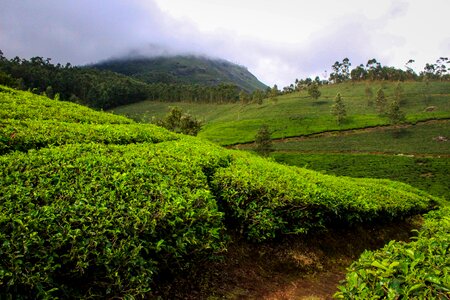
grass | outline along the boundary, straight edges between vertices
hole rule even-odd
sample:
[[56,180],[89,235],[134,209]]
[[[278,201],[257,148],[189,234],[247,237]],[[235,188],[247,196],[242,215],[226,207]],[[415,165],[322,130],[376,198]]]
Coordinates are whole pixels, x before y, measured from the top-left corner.
[[437,158],[415,157],[384,155],[356,154],[315,154],[281,153],[278,152],[271,155],[278,162],[319,171],[327,174],[339,176],[347,176],[365,178],[381,178],[399,181],[409,184],[415,187],[428,192],[433,195],[445,198],[450,201],[450,187],[448,184],[450,181],[450,158]]
[[[320,88],[322,95],[319,100],[315,101],[309,97],[306,91],[280,96],[276,102],[270,99],[265,99],[262,105],[252,104],[247,105],[233,104],[209,104],[167,103],[147,101],[115,108],[114,113],[125,115],[141,121],[148,122],[153,117],[162,117],[167,111],[169,106],[177,105],[197,117],[204,119],[206,124],[198,135],[222,145],[228,145],[253,141],[256,133],[261,125],[268,124],[273,132],[273,138],[279,138],[297,136],[333,130],[361,128],[389,124],[388,118],[378,115],[374,106],[368,106],[364,90],[368,83],[359,82],[357,83],[347,83],[325,86]],[[429,82],[428,98],[425,94],[426,85],[422,82],[403,82],[404,95],[401,108],[406,114],[408,122],[414,123],[420,120],[450,118],[450,84],[446,82]],[[339,127],[331,116],[330,109],[335,96],[339,91],[346,106],[348,117]],[[370,85],[375,95],[377,88],[383,88],[388,101],[394,100],[394,89],[397,82],[371,82]],[[430,112],[424,110],[430,106],[435,106],[435,110]]]
[[324,152],[373,152],[415,154],[439,154],[450,155],[450,150],[449,141],[439,141],[435,138],[443,136],[450,140],[450,120],[442,120],[438,122],[422,123],[405,128],[398,129],[392,128],[378,128],[373,130],[363,131],[365,130],[346,133],[336,133],[318,137],[274,143],[276,151]]

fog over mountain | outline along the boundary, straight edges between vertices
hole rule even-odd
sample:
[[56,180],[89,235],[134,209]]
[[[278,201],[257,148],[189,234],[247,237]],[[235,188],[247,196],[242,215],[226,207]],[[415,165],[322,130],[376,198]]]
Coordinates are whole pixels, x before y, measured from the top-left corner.
[[420,1],[358,1],[352,0],[338,1],[320,0],[313,3],[302,1],[283,0],[279,1],[227,1],[133,0],[129,1],[113,0],[108,1],[94,0],[63,1],[51,0],[34,1],[30,0],[3,0],[0,12],[0,48],[7,57],[19,56],[26,58],[33,56],[51,57],[53,62],[87,64],[110,58],[131,55],[153,56],[158,55],[193,54],[222,58],[245,66],[261,80],[268,84],[287,85],[297,78],[324,74],[335,61],[348,57],[354,66],[375,57],[385,65],[403,66],[408,59],[416,59],[415,70],[421,70],[426,62],[433,62],[441,56],[450,54],[450,36],[446,28],[450,27],[448,15],[450,3],[444,0]]

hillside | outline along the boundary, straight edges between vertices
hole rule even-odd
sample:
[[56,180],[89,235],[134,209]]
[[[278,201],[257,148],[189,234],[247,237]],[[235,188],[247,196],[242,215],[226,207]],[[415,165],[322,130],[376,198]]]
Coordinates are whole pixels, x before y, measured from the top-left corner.
[[202,139],[175,134],[149,124],[137,124],[126,118],[88,109],[84,107],[0,86],[1,129],[0,134],[0,170],[0,252],[3,258],[0,262],[0,296],[29,298],[80,297],[108,298],[153,295],[162,277],[189,269],[226,252],[232,239],[245,239],[259,244],[290,235],[303,235],[317,233],[340,224],[344,226],[401,219],[434,208],[441,200],[413,187],[395,181],[336,177],[300,168],[286,166],[243,152],[225,149]]
[[[239,103],[233,104],[212,105],[189,103],[163,103],[151,101],[145,101],[115,108],[113,113],[122,114],[137,120],[146,121],[151,120],[152,116],[161,117],[167,112],[169,106],[177,106],[197,117],[204,119],[206,124],[198,135],[222,145],[240,144],[253,141],[256,133],[262,124],[268,124],[272,133],[272,138],[281,138],[306,135],[322,132],[387,125],[391,122],[387,117],[378,114],[375,105],[368,105],[365,89],[368,85],[374,93],[380,88],[384,91],[388,103],[393,102],[397,82],[381,81],[373,82],[349,82],[322,86],[320,90],[322,94],[318,100],[312,99],[305,90],[280,96],[275,100],[268,98],[260,105],[253,103],[243,105]],[[406,114],[406,122],[413,123],[421,120],[450,118],[450,82],[431,81],[428,85],[424,82],[408,81],[401,83],[403,90],[401,108]],[[341,125],[337,124],[330,112],[335,97],[337,93],[341,94],[347,110],[347,118]],[[432,107],[432,111],[427,111],[426,107]],[[373,95],[371,101],[376,100]]]
[[267,86],[261,82],[243,66],[237,65],[221,59],[215,59],[198,56],[163,56],[147,58],[143,57],[133,58],[111,59],[89,66],[102,70],[107,70],[123,74],[148,83],[166,83],[189,84],[197,84],[213,86],[221,84],[233,84],[246,91],[251,92],[257,89],[265,90]]

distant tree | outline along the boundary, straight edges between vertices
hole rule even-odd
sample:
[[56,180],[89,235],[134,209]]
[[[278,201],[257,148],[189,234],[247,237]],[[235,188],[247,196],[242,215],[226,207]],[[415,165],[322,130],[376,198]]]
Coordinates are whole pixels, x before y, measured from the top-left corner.
[[203,123],[199,120],[198,120],[189,114],[185,113],[178,107],[171,107],[169,111],[163,119],[155,120],[154,123],[159,126],[163,127],[174,132],[186,134],[196,136],[200,130]]
[[239,94],[239,99],[242,105],[247,104],[249,100],[249,94],[242,90],[241,90]]
[[275,101],[277,101],[277,97],[280,93],[280,92],[276,84],[271,88],[271,90],[269,92],[269,97],[273,99]]
[[264,96],[264,92],[260,90],[255,90],[252,94],[252,98],[253,102],[257,103],[258,105],[262,105],[263,103]]
[[424,83],[423,89],[422,90],[424,102],[427,107],[428,105],[429,107],[431,98],[430,91],[430,84],[428,78],[425,78]]
[[377,92],[376,99],[376,103],[377,109],[380,114],[382,114],[385,112],[386,104],[386,100],[385,95],[382,88],[379,88]]
[[316,100],[321,96],[321,92],[320,92],[317,84],[315,83],[313,83],[309,85],[307,90],[309,95],[315,100]]
[[260,127],[255,137],[255,141],[256,145],[255,151],[262,156],[267,156],[272,152],[274,151],[272,142],[271,137],[271,133],[269,129],[268,125],[265,124]]
[[346,110],[345,105],[340,94],[341,93],[338,93],[335,98],[334,104],[332,105],[331,112],[336,118],[338,125],[340,125],[345,118],[346,116]]
[[52,87],[53,86],[47,86],[46,91],[45,89],[45,94],[48,98],[53,99],[55,95],[54,91]]
[[372,106],[373,104],[372,98],[373,96],[373,91],[370,85],[367,84],[365,88],[365,93],[367,101],[368,106]]
[[402,103],[403,99],[403,91],[404,91],[403,87],[400,82],[398,82],[395,87],[394,92],[395,99],[398,103]]
[[412,59],[409,59],[407,63],[406,61],[405,68],[406,66],[406,71],[407,79],[414,79],[418,76],[417,75],[411,67],[411,65],[416,61]]
[[357,81],[366,79],[367,75],[367,71],[365,69],[363,64],[360,64],[360,65],[353,69],[350,73],[352,81]]
[[400,123],[404,121],[405,119],[405,114],[400,109],[400,105],[398,101],[396,100],[394,100],[390,105],[388,110],[387,115],[390,121],[390,123],[395,125]]
[[436,76],[440,78],[442,80],[445,75],[446,75],[447,71],[447,67],[446,65],[450,63],[450,62],[447,57],[441,57],[436,61],[435,68]]

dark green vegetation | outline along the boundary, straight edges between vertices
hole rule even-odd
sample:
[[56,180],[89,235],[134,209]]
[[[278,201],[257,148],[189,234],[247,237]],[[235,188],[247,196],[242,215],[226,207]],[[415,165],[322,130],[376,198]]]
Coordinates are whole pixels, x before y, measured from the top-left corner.
[[[254,241],[264,241],[290,234],[312,233],[337,224],[353,224],[400,218],[433,209],[441,200],[408,185],[384,180],[339,178],[295,167],[284,166],[247,153],[224,149],[196,138],[174,134],[152,125],[140,125],[124,118],[94,111],[75,105],[1,87],[0,94],[2,109],[0,138],[4,151],[0,158],[0,295],[5,297],[52,298],[82,297],[105,298],[147,295],[156,288],[160,275],[189,269],[201,262],[215,257],[226,249],[230,233],[234,232]],[[47,131],[41,130],[34,122],[42,122]],[[70,133],[61,136],[59,126]],[[54,136],[49,140],[43,139],[43,135]]]
[[126,75],[147,83],[161,83],[172,84],[195,85],[203,85],[216,86],[222,83],[235,85],[240,89],[250,92],[257,90],[264,90],[268,87],[262,83],[244,67],[219,59],[215,59],[199,56],[160,56],[148,58],[143,57],[115,59],[104,61],[91,66],[101,70],[107,70]]
[[[291,93],[277,97],[276,102],[266,98],[260,106],[256,103],[242,104],[209,105],[190,103],[172,103],[193,115],[204,118],[206,123],[198,135],[223,145],[228,145],[253,141],[258,130],[264,124],[270,124],[270,128],[273,138],[280,138],[298,136],[328,131],[370,127],[390,124],[391,122],[387,115],[379,115],[375,105],[369,106],[365,92],[368,82],[348,82],[344,83],[320,86],[321,96],[318,100],[311,99],[306,90]],[[422,120],[450,118],[450,86],[448,82],[430,81],[428,84],[424,82],[409,81],[403,83],[403,100],[400,104],[400,110],[406,114],[405,123],[415,123]],[[137,120],[150,121],[153,116],[160,117],[167,113],[169,104],[151,101],[146,101],[113,109],[115,113],[125,115]],[[338,92],[345,101],[346,117],[339,126],[336,121],[330,114],[330,109]],[[396,82],[369,82],[374,91],[382,88],[389,104],[395,99]]]
[[[176,58],[191,63],[191,69],[200,70],[211,77],[217,75],[213,82],[206,79],[195,84],[188,81],[184,84],[178,83],[168,83],[163,80],[159,81],[142,81],[139,75],[137,78],[91,67],[74,67],[69,64],[64,66],[60,64],[54,65],[47,59],[40,57],[34,57],[29,60],[17,58],[7,60],[0,49],[0,84],[24,90],[29,90],[36,94],[43,94],[51,98],[55,98],[78,103],[98,109],[108,109],[118,106],[142,101],[148,99],[167,102],[182,101],[200,103],[230,103],[239,101],[239,94],[242,89],[252,91],[255,96],[263,92],[254,90],[259,87],[264,88],[266,87],[244,68],[222,61],[216,61],[204,59]],[[227,78],[215,74],[220,70],[224,74],[228,74]],[[190,73],[188,72],[185,78],[190,78]],[[183,67],[185,71],[190,68]],[[247,97],[252,97],[246,93]]]
[[408,243],[392,241],[382,249],[373,252],[367,251],[362,254],[359,260],[355,262],[349,267],[347,276],[339,292],[335,294],[335,298],[356,299],[377,299],[381,298],[394,299],[450,299],[450,261],[449,256],[450,234],[450,209],[448,207],[426,214],[424,225],[412,242]]
[[331,175],[340,176],[347,176],[363,178],[382,178],[399,181],[406,183],[440,197],[450,199],[450,187],[447,182],[450,182],[450,158],[424,157],[415,157],[384,155],[358,154],[348,154],[326,153],[319,154],[303,153],[284,153],[276,152],[272,155],[277,162],[290,165],[307,168]]

